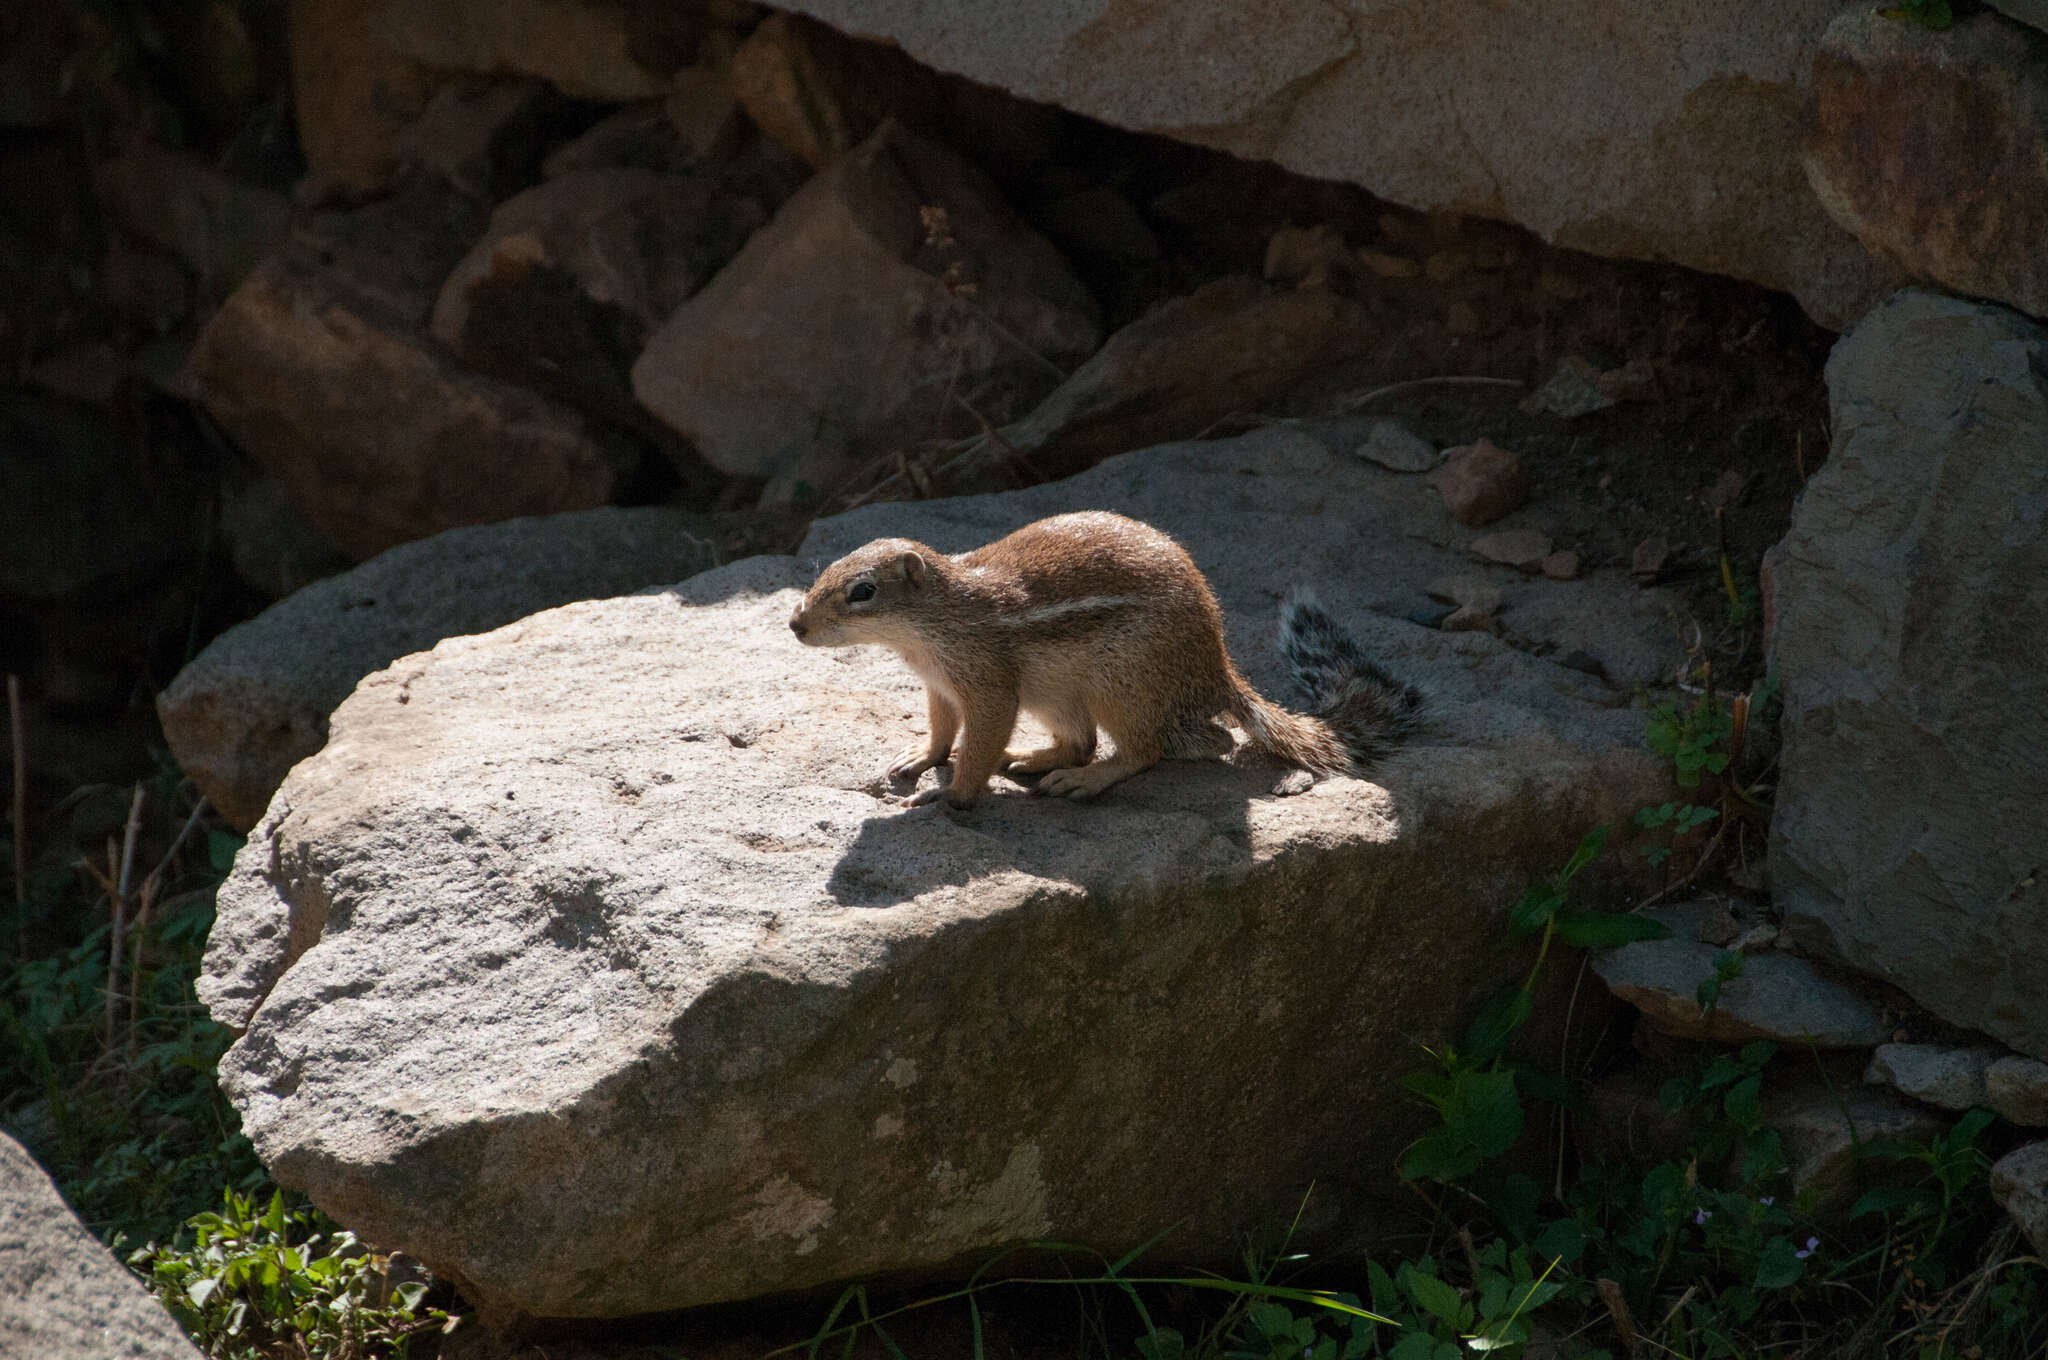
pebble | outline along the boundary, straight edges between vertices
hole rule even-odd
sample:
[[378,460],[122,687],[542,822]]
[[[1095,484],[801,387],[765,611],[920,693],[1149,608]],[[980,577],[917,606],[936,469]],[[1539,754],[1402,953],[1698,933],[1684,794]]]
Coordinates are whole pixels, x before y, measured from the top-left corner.
[[1358,457],[1397,472],[1416,473],[1429,471],[1441,463],[1441,455],[1434,445],[1392,420],[1379,420],[1372,425],[1365,439],[1354,451]]

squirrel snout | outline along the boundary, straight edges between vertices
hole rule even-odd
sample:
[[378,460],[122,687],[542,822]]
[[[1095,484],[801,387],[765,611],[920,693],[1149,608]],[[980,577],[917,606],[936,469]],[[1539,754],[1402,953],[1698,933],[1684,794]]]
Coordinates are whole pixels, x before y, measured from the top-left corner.
[[807,627],[802,608],[800,605],[792,614],[789,625],[793,633],[800,639],[805,637]]

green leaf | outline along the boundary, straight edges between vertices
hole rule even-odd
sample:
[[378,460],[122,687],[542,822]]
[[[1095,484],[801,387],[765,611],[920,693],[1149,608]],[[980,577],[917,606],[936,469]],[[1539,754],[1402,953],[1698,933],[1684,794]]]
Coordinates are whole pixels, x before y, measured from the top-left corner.
[[189,1282],[185,1289],[186,1296],[195,1307],[203,1308],[219,1286],[220,1282],[217,1277],[206,1277],[202,1276]]
[[1581,911],[1561,911],[1554,917],[1558,937],[1567,943],[1581,948],[1600,949],[1637,941],[1667,938],[1670,933],[1669,927],[1649,917],[1616,913]]
[[1508,925],[1511,934],[1519,936],[1532,933],[1540,929],[1566,900],[1565,895],[1546,884],[1530,884],[1519,903],[1509,912]]
[[1512,986],[1494,994],[1482,1007],[1467,1030],[1464,1043],[1468,1060],[1476,1064],[1489,1063],[1502,1052],[1514,1035],[1528,1021],[1533,1009],[1533,998],[1519,986]]
[[1450,1130],[1439,1128],[1423,1135],[1403,1153],[1399,1174],[1406,1180],[1434,1180],[1442,1182],[1456,1182],[1472,1174],[1483,1161],[1469,1140],[1454,1136]]
[[1367,1272],[1372,1311],[1389,1315],[1400,1307],[1400,1298],[1390,1274],[1376,1261],[1368,1261]]
[[1471,1311],[1455,1287],[1429,1274],[1425,1274],[1404,1263],[1397,1277],[1401,1286],[1419,1307],[1454,1328],[1462,1330],[1471,1325]]
[[1541,1230],[1532,1244],[1535,1250],[1544,1256],[1559,1259],[1568,1265],[1575,1263],[1583,1256],[1587,1243],[1585,1232],[1577,1220],[1565,1218],[1552,1221]]
[[1564,868],[1557,877],[1555,886],[1561,891],[1566,884],[1601,853],[1610,834],[1611,828],[1603,824],[1592,829],[1585,834]]
[[1432,1336],[1425,1332],[1414,1331],[1405,1333],[1388,1352],[1387,1360],[1461,1360],[1457,1346]]
[[218,873],[226,874],[232,869],[234,858],[246,842],[245,837],[217,830],[210,830],[207,834],[208,862],[211,868]]
[[1761,1074],[1753,1074],[1732,1086],[1724,1099],[1724,1110],[1730,1118],[1744,1127],[1754,1127],[1761,1121],[1760,1094]]
[[1759,1257],[1754,1283],[1758,1289],[1783,1289],[1795,1283],[1805,1274],[1806,1262],[1795,1255],[1797,1250],[1791,1238],[1781,1235],[1769,1239]]

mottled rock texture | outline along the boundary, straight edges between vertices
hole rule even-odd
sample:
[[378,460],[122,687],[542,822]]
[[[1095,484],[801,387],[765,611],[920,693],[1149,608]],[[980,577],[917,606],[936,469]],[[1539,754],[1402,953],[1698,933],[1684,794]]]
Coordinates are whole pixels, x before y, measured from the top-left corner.
[[144,1287],[79,1221],[42,1168],[10,1137],[0,1132],[0,1355],[28,1360],[198,1360],[201,1353]]
[[1820,206],[1800,169],[1798,121],[1811,58],[1839,5],[1835,0],[1797,0],[1762,12],[1744,0],[1693,0],[1655,7],[1611,0],[1561,8],[1541,0],[1448,4],[1427,0],[1337,4],[1300,0],[1253,6],[1230,0],[1120,0],[1085,6],[1016,5],[974,0],[798,0],[789,6],[857,34],[889,38],[922,62],[1124,127],[1169,135],[1327,178],[1351,181],[1404,205],[1517,221],[1557,244],[1604,255],[1668,260],[1794,292],[1815,317],[1838,327],[1854,320],[1877,294],[1884,271]]
[[[1356,427],[1323,442],[1295,428],[1127,455],[1069,481],[1004,495],[873,507],[818,524],[796,558],[749,558],[657,593],[570,605],[406,658],[367,678],[335,714],[327,747],[290,774],[222,891],[201,994],[217,1019],[246,1028],[221,1073],[270,1169],[372,1240],[416,1253],[495,1315],[629,1315],[885,1273],[970,1269],[1001,1244],[1048,1237],[1126,1247],[1166,1228],[1177,1255],[1233,1261],[1240,1231],[1293,1216],[1315,1180],[1307,1242],[1344,1214],[1402,1202],[1390,1167],[1423,1120],[1394,1082],[1525,960],[1497,947],[1504,914],[1531,876],[1553,871],[1585,832],[1663,794],[1637,713],[1596,680],[1475,634],[1439,634],[1399,618],[1460,556],[1430,487],[1353,459]],[[1279,767],[1256,759],[1165,763],[1086,806],[1000,789],[968,814],[890,801],[881,768],[920,726],[922,687],[894,656],[798,646],[786,621],[816,562],[890,531],[961,551],[1049,513],[1092,506],[1144,516],[1182,537],[1220,591],[1234,653],[1257,686],[1288,693],[1271,638],[1278,590],[1311,583],[1373,653],[1434,693],[1429,733],[1366,779],[1335,778],[1282,798]],[[1659,604],[1622,580],[1528,585],[1598,597],[1611,630],[1658,629]],[[1581,881],[1644,872],[1624,847]]]
[[1783,763],[1769,845],[1774,897],[1801,943],[1901,988],[1944,1019],[1988,1034],[2029,1055],[2048,1055],[2048,999],[2037,962],[2048,955],[2048,874],[2043,874],[2043,804],[2048,801],[2048,671],[2040,664],[2048,614],[2048,329],[2005,309],[1909,289],[1891,298],[1839,343],[1827,366],[1833,438],[1830,455],[1797,502],[1789,535],[1766,558],[1772,670],[1783,679]]
[[1814,189],[1831,214],[1873,251],[1910,276],[2048,317],[2048,94],[2048,36],[1991,13],[1971,14],[1944,31],[1886,18],[1875,7],[1855,6],[1833,23],[1816,58],[1804,163]]
[[691,517],[661,508],[604,508],[453,530],[388,551],[350,571],[316,582],[213,640],[157,698],[166,740],[189,776],[224,817],[243,830],[255,824],[290,768],[325,744],[329,715],[364,676],[447,637],[482,632],[567,601],[624,594],[692,574],[712,565],[712,551]]

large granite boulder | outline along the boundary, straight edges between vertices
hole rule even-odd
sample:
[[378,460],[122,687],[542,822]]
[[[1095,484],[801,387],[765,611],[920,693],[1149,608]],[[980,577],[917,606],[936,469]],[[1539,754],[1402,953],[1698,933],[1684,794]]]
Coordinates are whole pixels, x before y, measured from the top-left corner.
[[2041,663],[2048,623],[2048,328],[2003,309],[1910,289],[1889,299],[1837,345],[1827,367],[1833,439],[1829,460],[1804,488],[1787,537],[1767,558],[1771,666],[1784,685],[1783,755],[1769,851],[1773,894],[1803,945],[1899,986],[1932,1012],[2037,1056],[2048,1056],[2048,997],[2040,986],[2040,962],[2048,956],[2048,820],[2048,671]]
[[[748,558],[661,592],[573,604],[403,659],[365,680],[334,715],[326,748],[292,770],[222,890],[200,993],[217,1020],[245,1029],[220,1074],[267,1166],[369,1239],[419,1255],[494,1316],[613,1316],[753,1296],[862,1275],[970,1268],[999,1245],[1043,1237],[1127,1247],[1164,1229],[1179,1256],[1232,1260],[1240,1231],[1292,1216],[1315,1183],[1304,1243],[1406,1200],[1391,1168],[1423,1120],[1396,1084],[1527,959],[1501,947],[1504,914],[1531,877],[1556,870],[1591,826],[1624,822],[1665,788],[1625,692],[1481,634],[1429,631],[1400,618],[1460,556],[1461,536],[1426,483],[1354,460],[1351,443],[1294,428],[1126,454],[1071,480],[1004,495],[871,507],[817,524],[797,557]],[[1282,768],[1253,758],[1161,764],[1091,805],[1034,799],[1006,785],[972,812],[900,807],[880,772],[923,715],[920,685],[891,655],[800,647],[786,621],[817,563],[877,534],[912,531],[943,550],[964,550],[1043,514],[1106,506],[1179,534],[1218,588],[1239,663],[1267,694],[1288,692],[1272,636],[1279,591],[1313,584],[1373,653],[1434,695],[1429,734],[1367,778],[1335,778],[1280,797]],[[1529,586],[1586,595],[1614,631],[1661,633],[1663,601],[1618,579]],[[1580,881],[1618,891],[1647,870],[1623,849]]]
[[183,769],[228,822],[245,830],[256,823],[290,767],[325,744],[329,715],[363,676],[448,637],[490,630],[534,612],[574,600],[628,593],[713,565],[715,552],[694,518],[665,508],[603,508],[452,530],[390,550],[353,569],[314,583],[215,638],[157,697],[165,738]]
[[1124,0],[1112,5],[1016,5],[987,0],[791,0],[789,6],[853,33],[888,38],[925,63],[1127,128],[1179,137],[1312,175],[1354,182],[1401,204],[1520,222],[1553,243],[1598,254],[1672,261],[1794,292],[1815,318],[1839,328],[1875,299],[1883,270],[1823,209],[1807,185],[1799,161],[1799,118],[1810,61],[1839,0],[1797,0],[1762,11],[1744,0],[1701,0],[1675,7],[1607,0],[1565,7],[1539,0],[1410,0],[1338,6],[1307,0],[1249,6],[1229,0]]
[[0,1356],[39,1360],[199,1360],[201,1353],[145,1288],[81,1223],[43,1170],[13,1138],[0,1132]]

